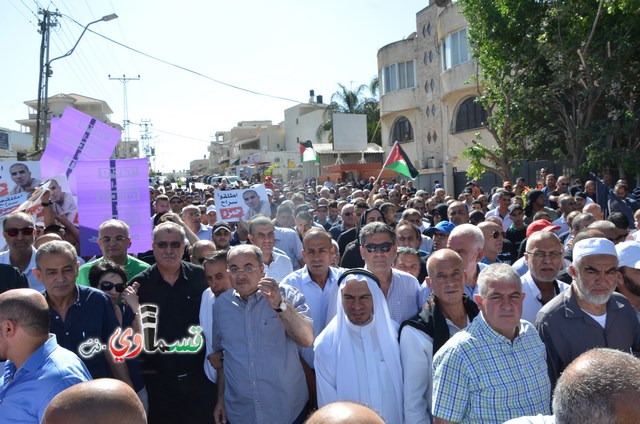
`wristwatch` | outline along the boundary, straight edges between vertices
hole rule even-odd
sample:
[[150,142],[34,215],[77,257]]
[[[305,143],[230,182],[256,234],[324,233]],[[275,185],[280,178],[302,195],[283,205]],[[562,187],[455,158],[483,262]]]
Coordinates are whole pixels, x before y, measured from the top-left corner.
[[285,311],[286,310],[288,306],[286,302],[283,299],[278,306],[278,308],[274,308],[274,309],[277,313],[281,313]]

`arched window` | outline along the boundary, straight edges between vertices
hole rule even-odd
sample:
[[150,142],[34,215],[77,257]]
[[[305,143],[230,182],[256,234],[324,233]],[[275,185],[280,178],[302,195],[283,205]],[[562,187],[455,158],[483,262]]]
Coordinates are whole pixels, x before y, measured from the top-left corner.
[[475,102],[476,97],[469,97],[460,104],[456,115],[455,128],[455,132],[461,132],[482,127],[486,121],[487,117],[487,113],[480,104]]
[[412,125],[406,117],[401,117],[397,119],[393,126],[392,137],[389,144],[393,144],[395,141],[402,142],[413,141],[414,138],[413,133]]

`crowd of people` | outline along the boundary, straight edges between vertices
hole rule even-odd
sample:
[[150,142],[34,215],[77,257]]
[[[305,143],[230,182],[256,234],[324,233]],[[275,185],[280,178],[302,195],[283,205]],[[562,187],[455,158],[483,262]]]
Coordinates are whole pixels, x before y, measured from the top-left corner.
[[[127,222],[108,218],[99,228],[100,257],[79,257],[78,231],[55,225],[40,232],[31,216],[19,211],[6,217],[2,229],[8,249],[0,254],[0,360],[5,360],[0,393],[0,422],[86,422],[88,415],[94,422],[205,423],[464,423],[540,423],[631,422],[640,416],[640,383],[640,292],[640,211],[634,194],[623,179],[607,188],[615,197],[615,208],[600,206],[594,181],[571,180],[541,170],[541,180],[527,183],[522,177],[486,191],[474,180],[457,193],[447,194],[441,184],[415,188],[413,181],[370,179],[366,181],[314,180],[283,182],[264,180],[269,202],[260,201],[255,189],[243,192],[250,212],[235,223],[219,220],[213,192],[227,189],[224,181],[209,187],[149,187],[152,243],[147,252],[129,252],[131,236]],[[129,338],[115,337],[131,327]]]

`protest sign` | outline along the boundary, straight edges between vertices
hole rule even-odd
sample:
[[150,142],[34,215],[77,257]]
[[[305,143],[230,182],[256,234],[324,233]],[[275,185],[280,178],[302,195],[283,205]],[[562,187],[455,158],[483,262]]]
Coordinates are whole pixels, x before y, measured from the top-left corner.
[[231,190],[215,190],[215,202],[219,220],[230,222],[235,222],[241,220],[250,220],[256,215],[261,214],[270,217],[271,211],[266,190],[263,184],[259,184],[249,189]]
[[151,246],[151,224],[149,213],[148,159],[139,159],[90,161],[82,161],[77,163],[75,169],[76,177],[83,183],[78,186],[78,202],[82,219],[80,227],[80,243],[82,256],[101,255],[97,242],[99,225],[110,219],[118,219],[127,223],[130,228],[131,245],[128,251],[132,253],[147,252]]

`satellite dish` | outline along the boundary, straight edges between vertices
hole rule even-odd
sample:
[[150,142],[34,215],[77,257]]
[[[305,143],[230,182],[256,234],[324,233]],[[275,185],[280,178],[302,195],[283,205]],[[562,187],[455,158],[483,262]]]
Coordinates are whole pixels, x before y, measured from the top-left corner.
[[446,7],[450,0],[435,0],[436,5],[440,7]]

